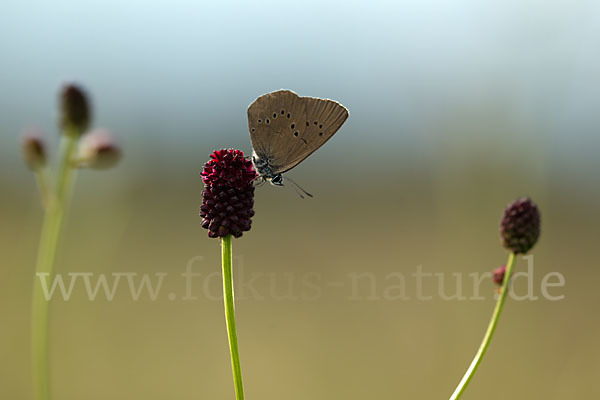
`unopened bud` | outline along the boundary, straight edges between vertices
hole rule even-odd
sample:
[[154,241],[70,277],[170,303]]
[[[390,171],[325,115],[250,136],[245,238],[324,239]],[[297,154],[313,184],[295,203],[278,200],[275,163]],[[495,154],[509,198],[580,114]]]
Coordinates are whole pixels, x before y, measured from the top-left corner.
[[492,275],[493,282],[498,285],[501,286],[503,282],[506,271],[506,264],[502,266],[497,268],[493,270]]
[[47,156],[45,143],[40,133],[34,130],[26,132],[22,137],[21,148],[23,157],[26,163],[31,170],[36,171],[44,167],[47,163]]
[[61,115],[60,126],[64,131],[73,132],[80,135],[88,129],[91,119],[91,111],[87,95],[83,89],[73,84],[70,84],[65,86],[62,90],[60,98],[61,104]]
[[122,155],[119,147],[109,132],[104,129],[96,129],[83,136],[80,144],[77,162],[79,167],[86,167],[94,169],[106,169],[111,168],[118,163]]

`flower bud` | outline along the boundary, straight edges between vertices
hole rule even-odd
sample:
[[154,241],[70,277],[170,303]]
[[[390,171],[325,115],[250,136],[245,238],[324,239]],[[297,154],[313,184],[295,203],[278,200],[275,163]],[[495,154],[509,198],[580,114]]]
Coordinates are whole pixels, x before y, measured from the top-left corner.
[[506,270],[506,264],[502,266],[497,268],[493,270],[492,275],[492,279],[494,283],[500,286],[502,285],[504,278],[504,277]]
[[31,170],[36,171],[44,167],[47,163],[47,158],[45,142],[42,138],[40,133],[32,130],[27,132],[22,136],[21,147],[23,157],[27,165]]
[[79,136],[88,129],[91,119],[91,111],[87,95],[83,89],[73,84],[69,84],[64,87],[60,96],[61,108],[60,127],[65,131],[75,131]]
[[515,253],[527,253],[536,243],[540,234],[540,213],[535,203],[529,198],[522,198],[513,202],[505,209],[503,217],[501,221],[501,228],[500,230],[503,246]]
[[80,143],[78,157],[77,161],[80,167],[86,167],[94,169],[106,169],[111,168],[118,163],[122,155],[121,150],[107,130],[103,129],[96,129],[84,135]]
[[254,214],[253,206],[254,202],[254,188],[253,181],[256,177],[256,173],[250,160],[245,159],[243,152],[239,150],[230,149],[216,151],[211,154],[211,159],[205,164],[201,175],[206,188],[202,191],[203,202],[199,212],[202,219],[202,227],[209,230],[208,237],[224,237],[230,234],[237,238],[242,236],[244,231],[249,231],[251,227],[251,219]]

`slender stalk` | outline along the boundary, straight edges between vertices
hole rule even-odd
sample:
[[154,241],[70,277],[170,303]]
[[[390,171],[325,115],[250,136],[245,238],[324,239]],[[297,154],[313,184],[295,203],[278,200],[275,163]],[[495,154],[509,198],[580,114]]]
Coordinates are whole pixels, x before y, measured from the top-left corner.
[[43,167],[36,170],[35,172],[35,176],[42,203],[42,204],[46,210],[49,206],[50,201],[51,203],[51,198],[52,194],[49,187],[49,180],[47,168]]
[[51,276],[64,215],[68,207],[71,190],[75,176],[75,171],[71,166],[71,160],[75,154],[78,136],[75,131],[62,134],[60,155],[60,159],[54,196],[47,196],[47,200],[51,200],[46,204],[46,208],[38,252],[36,267],[36,274],[34,278],[32,307],[31,340],[34,398],[38,400],[50,400],[49,379],[48,336],[48,322],[49,302],[46,298],[38,279]]
[[233,287],[232,264],[232,236],[228,235],[221,240],[222,248],[223,289],[224,293],[224,301],[226,321],[229,344],[234,384],[236,396],[236,400],[244,400],[241,369],[237,339],[235,316],[234,293]]
[[490,343],[498,322],[506,298],[509,290],[509,284],[516,255],[512,252],[509,256],[502,284],[496,304],[488,327],[482,342],[475,356],[465,374],[450,398],[450,400],[458,400],[461,396],[475,373]]

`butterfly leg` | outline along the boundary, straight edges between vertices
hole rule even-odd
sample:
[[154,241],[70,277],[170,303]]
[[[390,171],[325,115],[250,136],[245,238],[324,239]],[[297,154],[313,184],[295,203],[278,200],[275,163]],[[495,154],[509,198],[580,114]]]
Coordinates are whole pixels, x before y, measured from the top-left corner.
[[255,178],[253,182],[255,187],[259,187],[265,184],[266,183],[266,179],[262,176],[259,176]]

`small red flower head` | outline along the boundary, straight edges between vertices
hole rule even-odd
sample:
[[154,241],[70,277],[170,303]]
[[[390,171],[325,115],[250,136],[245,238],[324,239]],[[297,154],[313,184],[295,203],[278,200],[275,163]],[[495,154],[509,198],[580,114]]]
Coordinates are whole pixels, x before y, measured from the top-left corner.
[[224,237],[230,234],[237,238],[251,228],[251,219],[254,214],[253,206],[254,202],[254,188],[253,181],[257,176],[251,161],[246,159],[242,151],[231,149],[214,151],[210,156],[212,158],[205,164],[201,174],[205,187],[202,193],[203,202],[199,212],[202,219],[202,227],[209,230],[208,237]]
[[44,167],[47,163],[46,145],[40,133],[36,130],[30,129],[22,136],[21,143],[22,154],[26,163],[31,170],[36,171]]
[[531,199],[526,197],[517,200],[512,203],[505,209],[501,224],[500,230],[503,246],[515,253],[519,253],[526,254],[536,243],[540,234],[540,214],[537,206]]
[[108,169],[113,167],[118,164],[122,156],[120,148],[107,130],[101,128],[97,128],[85,134],[80,142],[79,153],[81,160],[81,165],[93,169]]
[[498,285],[502,285],[504,278],[504,277],[506,270],[506,264],[502,266],[497,268],[493,270],[492,275],[493,282]]

